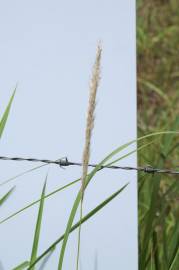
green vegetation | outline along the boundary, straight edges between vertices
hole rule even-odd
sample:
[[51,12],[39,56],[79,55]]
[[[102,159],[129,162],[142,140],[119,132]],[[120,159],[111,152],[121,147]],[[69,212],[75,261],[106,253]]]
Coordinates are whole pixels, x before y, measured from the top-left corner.
[[[137,40],[138,62],[138,137],[142,136],[151,132],[167,130],[179,130],[179,55],[179,0],[142,0],[137,2]],[[179,176],[173,175],[147,175],[139,174],[139,184],[138,188],[139,196],[139,260],[140,270],[178,270],[179,266]],[[179,144],[178,137],[171,134],[167,134],[158,140],[154,141],[153,144],[144,150],[141,150],[138,156],[138,163],[141,165],[151,165],[155,167],[176,168],[179,166]]]
[[[42,222],[43,211],[45,198],[45,193],[47,177],[46,178],[43,188],[40,201],[38,216],[35,230],[34,239],[32,249],[31,255],[30,266],[34,263],[37,258],[38,245],[39,245],[40,234]],[[36,268],[32,267],[33,270]]]
[[[43,212],[43,208],[45,201],[46,197],[53,197],[54,194],[61,191],[78,182],[80,179],[68,183],[64,186],[59,188],[53,192],[49,194],[45,195],[45,190],[46,182],[45,182],[40,199],[30,204],[24,208],[17,212],[12,214],[11,217],[6,218],[0,222],[2,223],[6,222],[10,218],[12,218],[16,216],[20,213],[27,210],[28,208],[33,206],[34,204],[39,203],[39,207],[37,219],[36,226],[34,230],[34,237],[31,254],[29,254],[30,260],[24,260],[24,262],[20,262],[19,265],[12,269],[36,269],[37,262],[41,261],[41,269],[43,269],[49,257],[53,252],[56,245],[62,242],[62,245],[59,257],[59,264],[58,269],[63,269],[63,260],[69,235],[72,232],[93,216],[123,191],[127,186],[127,184],[122,187],[116,192],[107,198],[95,208],[93,209],[78,222],[73,225],[73,221],[79,206],[81,200],[82,194],[82,189],[80,188],[70,215],[65,232],[62,236],[61,236],[53,243],[40,255],[38,253],[38,249],[40,238],[40,233],[42,224]],[[128,148],[128,146],[133,144],[135,148],[136,139],[132,141],[121,146],[116,149],[111,153],[104,159],[89,173],[85,179],[84,185],[84,189],[86,189],[87,185],[91,182],[96,174],[101,168],[102,164],[108,166],[114,164],[118,161],[125,158],[130,155],[137,151],[135,150],[131,151],[127,154],[119,156],[121,151]],[[2,134],[9,114],[12,103],[12,99],[14,98],[14,93],[0,121],[0,134]],[[4,185],[10,182],[16,181],[18,177],[26,174],[31,172],[33,170],[38,169],[42,166],[37,167],[16,176],[2,183]],[[1,199],[0,201],[1,207],[5,201],[6,201],[13,191],[15,187],[12,187]],[[148,144],[141,146],[147,148]]]
[[[179,41],[179,0],[137,0],[137,40],[138,62],[138,141],[137,139],[138,148],[120,157],[120,152],[124,149],[128,149],[128,146],[135,145],[136,139],[119,147],[110,154],[97,165],[84,179],[84,189],[86,189],[89,183],[93,182],[93,178],[100,169],[101,165],[112,165],[132,154],[138,151],[138,161],[139,165],[149,165],[160,168],[177,168],[179,165],[179,143],[177,134],[179,133],[179,108],[178,104],[179,100],[179,68],[178,63]],[[179,270],[179,265],[179,176],[173,175],[151,174],[139,173],[138,180],[139,208],[139,270]],[[62,243],[59,256],[59,262],[58,269],[63,269],[63,261],[69,236],[76,229],[93,216],[121,193],[128,186],[125,185],[85,215],[75,225],[73,222],[81,201],[82,195],[82,190],[80,189],[74,202],[65,231],[61,236],[39,255],[38,250],[40,239],[40,233],[42,224],[43,212],[43,207],[47,198],[53,199],[54,195],[77,183],[81,179],[77,179],[72,182],[67,182],[65,186],[61,187],[46,195],[45,192],[46,181],[42,191],[41,198],[29,204],[3,220],[0,220],[0,224],[4,223],[37,204],[39,204],[36,226],[34,230],[34,239],[31,254],[16,266],[13,270],[28,269],[36,269],[37,263],[41,262],[41,269],[45,269],[44,266],[58,244]],[[15,93],[14,92],[0,121],[0,139],[3,133]],[[20,176],[24,175],[40,168],[40,165],[14,177],[0,184],[1,186],[14,181]],[[14,186],[5,194],[0,199],[0,208],[5,203],[14,191]]]
[[[15,89],[13,93],[5,110],[4,113],[1,118],[0,123],[0,138],[1,138],[4,131],[5,126],[9,115],[12,103],[15,95],[16,89]],[[11,194],[13,191],[15,187],[13,187],[1,198],[0,199],[0,206],[2,206]]]

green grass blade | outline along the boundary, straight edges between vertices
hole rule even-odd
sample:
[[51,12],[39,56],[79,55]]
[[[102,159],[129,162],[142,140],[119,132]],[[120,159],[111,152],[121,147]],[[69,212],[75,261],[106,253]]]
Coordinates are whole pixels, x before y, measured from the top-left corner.
[[9,114],[12,103],[15,95],[16,89],[15,89],[11,97],[4,113],[1,119],[0,124],[0,138],[1,138],[6,124]]
[[[116,192],[114,193],[100,204],[86,215],[74,225],[71,227],[70,232],[70,233],[72,232],[79,227],[79,225],[84,223],[85,222],[93,216],[98,212],[104,207],[118,195],[128,186],[128,183],[125,185]],[[52,245],[39,256],[36,260],[28,269],[28,270],[32,269],[32,267],[36,264],[45,256],[58,244],[64,239],[65,235],[64,233],[63,235],[56,240]]]
[[137,80],[149,89],[149,90],[153,91],[161,97],[167,102],[169,106],[171,105],[170,100],[166,94],[165,95],[164,91],[162,91],[159,87],[148,81],[140,79]]
[[[39,202],[40,202],[40,199],[39,199],[35,201],[22,208],[16,212],[12,214],[4,219],[0,221],[0,224],[2,224],[14,217],[16,216],[22,212],[23,212],[29,208],[35,205]],[[45,199],[48,198],[61,191],[68,187],[70,187],[70,186],[75,184],[81,180],[79,179],[78,179],[74,181],[69,183],[66,185],[59,188],[48,194],[44,196]]]
[[46,255],[46,258],[45,256],[38,270],[44,270],[46,266],[48,261],[52,255],[55,249],[55,248],[56,247],[52,248],[50,252]]
[[154,257],[154,261],[155,269],[163,269],[163,270],[165,269],[161,268],[159,257],[158,241],[158,237],[157,232],[154,231],[152,235],[153,239],[153,243]]
[[[66,247],[69,235],[73,222],[75,216],[82,196],[81,190],[80,190],[76,198],[70,214],[69,219],[67,224],[65,233],[61,249],[59,261],[58,270],[62,270],[63,261]],[[86,188],[90,181],[99,169],[111,158],[116,154],[126,148],[131,144],[133,143],[133,141],[123,145],[116,149],[110,154],[101,162],[97,165],[93,171],[86,177],[85,182],[85,188]]]
[[[26,174],[31,172],[40,168],[48,165],[49,164],[44,164],[39,166],[38,166],[26,171],[19,174],[6,180],[1,183],[0,182],[0,186],[1,186],[5,185],[18,178],[25,175]],[[129,145],[130,145],[137,142],[147,138],[149,138],[153,136],[163,135],[165,134],[169,134],[174,135],[179,134],[179,132],[169,131],[164,132],[166,131],[162,132],[157,132],[149,134],[137,139],[137,140],[130,141]],[[116,162],[120,160],[122,158],[118,159],[108,164],[105,164],[108,166],[114,164],[114,162]],[[142,148],[143,147],[137,149],[137,152],[138,151],[142,149]],[[136,150],[134,150],[133,153],[136,152]],[[124,157],[126,157],[125,155]]]
[[[45,198],[44,199],[46,186],[47,177],[46,175],[46,178],[43,188],[41,196],[39,208],[37,221],[35,231],[33,244],[32,249],[30,263],[31,266],[32,264],[35,260],[36,260],[38,248],[39,241],[41,228],[42,220],[43,211]],[[34,269],[34,268],[35,267],[31,268]]]
[[39,166],[33,167],[33,168],[23,172],[12,177],[7,179],[0,183],[0,187],[5,185],[18,178],[25,175],[26,174],[27,174],[42,167],[46,166],[49,164],[44,164]]
[[145,148],[150,145],[153,144],[153,140],[152,142],[148,143],[145,144],[130,152],[124,155],[119,158],[116,159],[111,162],[106,164],[106,166],[112,166],[113,165],[122,159],[123,159],[134,153],[138,152],[144,148]]
[[160,177],[158,174],[155,178],[154,184],[153,185],[153,189],[151,198],[151,202],[149,206],[149,210],[146,216],[145,223],[145,231],[144,235],[143,246],[142,251],[140,257],[140,269],[146,269],[146,259],[148,255],[150,239],[151,239],[154,227],[153,226],[153,222],[155,219],[156,210],[157,206],[158,198],[158,193],[160,182]]
[[[14,176],[8,179],[7,179],[0,183],[0,187],[9,183],[14,180],[27,174],[31,172],[39,169],[46,166],[49,166],[49,164],[47,163],[39,166],[37,166],[32,168],[28,170]],[[58,161],[61,159],[58,159],[54,161]]]
[[[163,229],[162,234],[163,250],[163,270],[167,270],[169,269],[168,256],[168,248],[167,241],[168,237],[167,232],[167,227],[165,223],[166,218],[163,218],[162,221],[163,223],[162,228],[163,226],[162,231]],[[166,211],[165,212],[166,214]]]
[[[2,220],[0,220],[0,224],[1,224],[7,221],[24,211],[38,203],[40,200],[41,199],[37,200],[31,203],[24,207]],[[137,150],[137,152],[153,143],[153,142],[146,144],[132,151],[125,155],[124,155],[108,164],[105,165],[109,166],[115,164],[115,163],[124,158],[136,152]],[[61,187],[46,195],[45,198],[51,197],[52,196],[58,192],[74,184],[75,184],[81,180],[79,179],[76,180],[66,185]]]
[[[137,139],[138,140],[133,140],[119,147],[113,151],[102,161],[98,164],[95,168],[86,178],[85,185],[85,189],[93,177],[100,168],[102,166],[107,163],[107,161],[111,159],[114,156],[132,144],[151,137],[166,134],[179,134],[179,132],[175,131],[164,131],[162,132],[157,132],[146,135]],[[80,202],[81,200],[81,192],[79,191],[71,211],[68,222],[66,228],[65,234],[61,249],[59,261],[58,270],[62,270],[63,261],[65,252],[66,246],[68,239],[68,238],[73,221]]]
[[26,261],[22,263],[21,264],[14,268],[12,269],[15,270],[21,270],[25,269],[29,266],[29,262],[27,261]]
[[[178,134],[178,132],[172,131],[166,131],[162,132],[157,132],[150,134],[147,135],[137,139],[137,140],[130,141],[130,142],[120,147],[111,153],[104,161],[105,162],[107,162],[108,158],[109,158],[113,157],[111,155],[117,154],[117,152],[122,150],[129,146],[130,145],[138,141],[140,141],[144,139],[149,138],[153,136],[157,136],[165,134],[176,134],[174,135]],[[97,171],[100,167],[100,164],[99,167],[98,166]]]
[[[149,210],[143,222],[143,238],[141,242],[140,240],[141,248],[140,246],[141,251],[140,255],[139,260],[140,269],[146,269],[149,262],[148,257],[149,257],[151,241],[152,241],[152,235],[154,231],[155,227],[156,215],[156,213],[158,209],[158,202],[162,200],[162,199],[159,194],[160,184],[161,180],[161,176],[157,175],[156,174],[154,181],[149,182],[151,187],[150,193],[148,190],[148,194],[151,194],[151,198],[149,200],[149,204],[148,206]],[[163,134],[164,135],[164,142],[161,148],[162,152],[165,148],[169,149],[168,141],[165,138],[166,137],[168,137],[168,135],[173,135],[179,133],[177,132],[167,132]],[[164,165],[164,161],[160,158],[158,162],[157,162],[159,167],[163,167]],[[138,227],[141,228],[141,227],[142,226]]]
[[15,186],[9,190],[0,200],[0,205],[1,207],[3,203],[7,200],[14,190],[15,188]]
[[123,145],[114,150],[111,154],[106,157],[106,161],[103,163],[107,166],[110,166],[117,162],[118,161],[124,158],[125,158],[131,154],[136,152],[137,151],[141,150],[146,147],[152,144],[154,141],[147,143],[144,145],[137,148],[137,150],[134,150],[111,162],[106,164],[106,162],[110,159],[115,155],[129,146],[135,143],[137,143],[146,139],[151,138],[157,136],[168,135],[172,135],[174,136],[179,135],[179,131],[162,131],[160,132],[156,132],[148,134],[139,138],[135,140],[131,140],[130,142]]
[[[167,156],[169,153],[171,146],[174,136],[174,134],[168,134],[164,136],[164,144],[163,142],[164,148],[163,146],[162,152],[165,157],[167,157]],[[177,116],[175,120],[172,124],[171,128],[174,130],[178,129],[179,127],[179,116]]]
[[[172,236],[169,243],[170,244],[169,255],[169,270],[172,270],[177,260],[177,258],[179,255],[179,222],[177,222],[174,229],[173,230]],[[179,262],[179,257],[178,260]]]
[[[171,131],[162,132],[157,132],[146,135],[137,139],[138,140],[133,140],[119,147],[113,151],[103,160],[99,163],[96,167],[86,178],[85,185],[85,189],[93,177],[100,168],[102,166],[107,163],[107,161],[111,159],[114,156],[132,144],[140,141],[144,139],[165,134],[179,134],[179,132]],[[77,196],[71,211],[69,219],[67,224],[64,238],[61,249],[59,261],[58,270],[62,270],[62,266],[65,252],[66,246],[68,239],[69,234],[74,218],[80,202],[81,200],[81,192],[79,192]]]
[[[176,266],[177,268],[178,266],[178,264],[176,265],[177,261],[179,261],[179,246],[178,246],[174,257],[169,268],[169,270],[174,270],[175,264]],[[176,267],[175,269],[177,269]]]

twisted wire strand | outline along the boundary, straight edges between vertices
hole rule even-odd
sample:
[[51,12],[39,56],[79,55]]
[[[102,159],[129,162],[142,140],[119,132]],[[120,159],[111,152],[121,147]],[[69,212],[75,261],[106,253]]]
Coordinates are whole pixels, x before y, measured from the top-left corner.
[[[36,158],[32,158],[14,157],[0,156],[0,160],[13,161],[18,161],[35,162],[39,162],[49,164],[53,164],[58,165],[63,168],[63,167],[72,166],[82,166],[82,163],[78,162],[74,162],[68,161],[69,160],[65,157],[58,160],[40,159]],[[155,168],[151,166],[141,166],[137,167],[125,166],[117,166],[111,165],[113,166],[106,166],[104,165],[99,168],[101,169],[106,169],[104,168],[111,169],[130,170],[136,171],[153,174],[157,173],[164,174],[168,174],[179,175],[179,171],[173,169],[161,168]],[[95,167],[99,164],[90,164],[87,166],[91,167]]]

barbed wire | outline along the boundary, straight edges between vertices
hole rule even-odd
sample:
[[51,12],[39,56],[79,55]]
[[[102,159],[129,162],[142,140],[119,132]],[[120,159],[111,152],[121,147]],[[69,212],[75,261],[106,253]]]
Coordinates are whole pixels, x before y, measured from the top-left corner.
[[[179,175],[179,171],[173,169],[163,168],[157,168],[150,166],[141,166],[137,167],[125,166],[116,166],[112,165],[107,166],[103,165],[104,166],[100,166],[99,170],[102,169],[106,169],[104,168],[111,169],[130,170],[147,173],[153,174],[157,173],[164,174],[168,174]],[[59,165],[61,168],[69,166],[82,166],[82,163],[78,162],[74,162],[68,161],[67,157],[62,158],[58,160],[41,159],[33,158],[14,157],[0,156],[0,160],[13,161],[18,161],[35,162],[39,162],[48,164],[52,164]],[[89,167],[95,167],[99,164],[88,164]]]

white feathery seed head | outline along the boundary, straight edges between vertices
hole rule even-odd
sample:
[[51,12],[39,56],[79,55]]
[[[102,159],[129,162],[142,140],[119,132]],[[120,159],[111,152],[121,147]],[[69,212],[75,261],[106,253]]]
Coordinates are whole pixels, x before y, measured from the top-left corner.
[[92,133],[94,125],[94,120],[95,116],[94,115],[96,104],[96,96],[99,84],[100,78],[100,66],[102,49],[100,43],[97,48],[96,58],[95,61],[92,72],[92,77],[90,83],[90,89],[88,107],[87,114],[87,118],[85,136],[85,143],[83,152],[82,163],[82,175],[81,180],[82,194],[82,198],[83,196],[85,185],[85,179],[87,175],[88,171],[88,167],[90,156],[90,148]]

